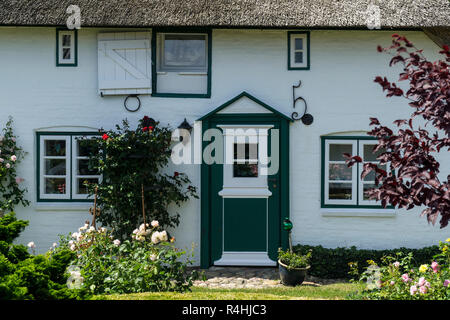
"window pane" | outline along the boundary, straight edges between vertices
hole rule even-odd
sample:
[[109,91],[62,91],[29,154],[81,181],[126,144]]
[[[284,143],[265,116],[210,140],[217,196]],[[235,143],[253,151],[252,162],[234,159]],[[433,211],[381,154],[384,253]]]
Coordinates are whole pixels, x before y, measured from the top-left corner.
[[240,144],[236,143],[234,145],[234,159],[237,160],[237,159],[242,160],[247,160],[249,159],[254,160],[258,159],[258,144],[252,143],[244,143]]
[[96,178],[90,178],[88,179],[84,178],[80,178],[78,179],[77,188],[77,194],[88,194],[88,192],[87,185],[92,184],[96,184],[98,183],[98,179]]
[[350,168],[345,164],[329,164],[329,180],[347,180],[351,181],[352,179],[352,168]]
[[87,157],[91,155],[89,154],[94,154],[98,153],[98,150],[97,150],[91,146],[90,145],[90,141],[88,140],[80,140],[78,141],[77,142],[77,155],[80,157]]
[[377,144],[366,144],[363,146],[364,152],[364,161],[377,161],[377,157],[384,152],[384,149],[381,149],[375,153],[374,154],[373,150],[376,145]]
[[170,35],[165,35],[164,48],[164,66],[169,67],[177,67],[181,66],[196,67],[206,67],[206,37],[202,35]]
[[343,157],[343,153],[347,153],[351,155],[352,153],[352,145],[350,144],[330,144],[330,151],[329,156],[331,161],[343,161],[347,160]]
[[303,52],[295,52],[295,63],[303,63]]
[[352,198],[352,184],[350,183],[329,183],[329,199],[346,200],[351,200]]
[[45,156],[65,156],[66,152],[66,141],[64,140],[46,140],[45,143]]
[[375,184],[364,184],[363,187],[363,200],[373,200],[371,199],[366,195],[366,191],[371,190],[369,189],[373,189],[375,188]]
[[66,160],[64,159],[46,159],[45,162],[45,175],[66,175]]
[[89,160],[87,159],[81,159],[83,160],[78,160],[78,169],[77,174],[80,175],[98,175],[98,172],[95,170],[89,168]]
[[71,59],[71,54],[70,50],[71,52],[70,48],[63,48],[63,59],[69,59],[67,60]]
[[48,194],[65,194],[66,192],[66,188],[65,179],[63,178],[46,178],[44,184],[45,182],[45,193]]
[[[375,179],[375,171],[371,171],[364,179],[364,181],[374,181]],[[386,170],[386,165],[378,165],[378,167],[384,170]]]
[[303,50],[303,39],[301,38],[296,38],[295,41],[295,50]]
[[62,46],[69,47],[67,46],[71,46],[71,35],[63,35],[62,38]]
[[237,163],[233,164],[233,176],[236,177],[258,177],[258,165],[256,164],[247,164],[249,163],[243,164],[235,164]]

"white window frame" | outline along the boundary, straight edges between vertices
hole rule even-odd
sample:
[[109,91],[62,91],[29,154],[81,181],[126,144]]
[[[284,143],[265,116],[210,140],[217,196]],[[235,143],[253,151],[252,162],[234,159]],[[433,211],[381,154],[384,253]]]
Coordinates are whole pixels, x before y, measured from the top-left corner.
[[79,156],[78,152],[77,143],[79,140],[76,139],[87,137],[79,135],[81,136],[72,136],[72,188],[73,192],[72,195],[72,199],[92,199],[92,196],[87,196],[86,194],[82,194],[76,193],[78,186],[78,179],[82,178],[89,179],[98,179],[100,184],[102,177],[101,175],[78,175],[78,167],[79,163],[78,160],[86,160],[90,158],[86,156]]
[[[376,145],[378,141],[374,140],[359,140],[359,155],[362,159],[364,163],[358,163],[359,169],[359,175],[360,175],[363,169],[363,164],[368,162],[373,163],[379,165],[380,161],[366,161],[364,158],[364,146],[367,145]],[[375,182],[369,181],[365,181],[359,177],[358,176],[359,188],[359,196],[358,194],[359,200],[359,205],[377,205],[377,201],[375,200],[364,200],[364,184],[372,184]]]
[[[267,197],[273,194],[269,191],[268,184],[268,177],[267,173],[268,167],[268,139],[269,131],[274,125],[258,125],[217,125],[223,130],[224,140],[224,153],[223,176],[223,190],[218,193],[224,197]],[[258,145],[258,157],[257,161],[258,167],[258,176],[254,177],[234,177],[233,171],[234,155],[234,147],[235,143],[254,143]]]
[[[166,33],[162,32],[157,34],[158,49],[157,60],[157,71],[160,72],[181,72],[181,73],[185,72],[204,73],[206,74],[208,71],[208,34],[204,33],[170,33],[172,32]],[[203,36],[205,41],[205,61],[203,67],[190,66],[186,66],[168,67],[163,65],[164,58],[164,54],[165,38],[166,35],[199,36]]]
[[[330,144],[352,145],[352,156],[356,155],[357,149],[357,140],[350,140],[344,139],[340,140],[334,139],[326,139],[325,142],[324,169],[324,205],[357,205],[357,183],[358,179],[357,174],[357,166],[352,166],[352,180],[329,180],[329,164],[332,163],[341,164],[345,164],[345,160],[341,161],[330,161],[329,156]],[[352,183],[352,199],[348,200],[338,199],[329,199],[329,183]]]
[[[88,159],[88,157],[82,157],[77,155],[77,138],[86,137],[95,137],[95,134],[75,135],[69,133],[66,135],[62,133],[61,134],[49,135],[39,135],[40,154],[38,155],[39,159],[39,201],[53,200],[70,201],[76,202],[78,200],[92,200],[94,196],[89,196],[85,194],[80,194],[74,193],[77,189],[77,178],[98,178],[100,183],[102,179],[102,175],[78,175],[78,159]],[[66,159],[66,176],[45,175],[45,159]],[[60,178],[64,176],[66,183],[66,194],[45,194],[45,178]],[[66,156],[45,156],[45,140],[65,140],[66,144]]]
[[[57,47],[58,53],[58,65],[72,65],[72,66],[76,64],[76,54],[77,56],[76,47],[76,31],[74,30],[58,30],[58,49]],[[65,35],[70,35],[70,46],[64,46],[63,41],[63,36]],[[68,49],[66,48],[70,49],[70,59],[64,59],[63,56],[63,49]]]
[[[308,42],[309,33],[305,32],[289,32],[289,51],[290,49],[289,56],[289,69],[309,69],[309,40]],[[295,63],[295,52],[303,52],[303,63]],[[295,39],[303,39],[303,49],[299,50],[296,50],[295,45]]]
[[[39,170],[40,188],[40,199],[56,199],[65,200],[70,199],[71,190],[70,177],[70,158],[71,150],[70,136],[58,135],[41,135],[40,138],[40,166]],[[66,172],[65,176],[47,175],[45,173],[45,160],[50,159],[66,159]],[[45,194],[45,178],[60,178],[65,177],[66,193],[64,194]],[[45,156],[45,142],[50,140],[65,140],[66,146],[66,152],[65,156]]]

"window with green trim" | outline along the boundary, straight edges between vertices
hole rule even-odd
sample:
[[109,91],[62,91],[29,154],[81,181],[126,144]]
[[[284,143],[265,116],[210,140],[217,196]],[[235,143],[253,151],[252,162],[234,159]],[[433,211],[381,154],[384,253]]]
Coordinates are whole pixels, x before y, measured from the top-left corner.
[[310,39],[309,41],[310,33],[307,31],[300,32],[292,31],[288,33],[288,70],[310,70]]
[[152,31],[152,96],[161,97],[184,98],[210,98],[211,94],[211,60],[212,50],[211,29],[199,28],[154,28]]
[[87,184],[98,183],[101,178],[99,174],[90,168],[88,158],[90,151],[88,147],[82,139],[96,136],[92,134],[38,133],[38,184],[38,201],[83,201],[92,200],[88,197]]
[[57,29],[56,42],[56,66],[77,66],[77,30]]
[[[372,172],[363,179],[361,179],[362,162],[349,168],[346,163],[346,160],[343,154],[347,153],[353,156],[358,155],[363,159],[363,163],[368,162],[379,164],[376,158],[384,151],[379,150],[375,153],[373,151],[378,141],[368,137],[322,137],[322,171],[323,175],[322,180],[322,207],[380,207],[380,203],[370,199],[365,192],[376,187],[375,182],[375,172]],[[386,165],[380,166],[386,171]]]

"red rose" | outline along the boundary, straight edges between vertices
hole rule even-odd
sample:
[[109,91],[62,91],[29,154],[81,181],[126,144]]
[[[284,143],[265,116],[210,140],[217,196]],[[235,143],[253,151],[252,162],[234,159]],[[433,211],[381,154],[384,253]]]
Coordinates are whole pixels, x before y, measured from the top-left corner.
[[148,129],[148,127],[145,127],[141,130],[144,132],[146,132]]
[[149,119],[148,116],[144,116],[143,119],[145,121]]
[[180,173],[175,171],[174,173],[174,177],[177,177],[179,174]]
[[149,131],[153,131],[154,127],[153,126],[149,126],[148,129]]
[[102,139],[104,140],[106,140],[110,137],[106,134],[103,134]]

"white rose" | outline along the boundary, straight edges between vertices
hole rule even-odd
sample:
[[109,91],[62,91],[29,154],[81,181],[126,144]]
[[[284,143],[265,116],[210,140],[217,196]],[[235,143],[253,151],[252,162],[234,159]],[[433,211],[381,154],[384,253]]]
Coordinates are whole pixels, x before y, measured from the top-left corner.
[[151,261],[155,261],[157,257],[157,255],[156,254],[152,254],[151,256],[150,254],[150,259]]
[[160,233],[156,231],[156,232],[153,233],[151,237],[151,239],[152,243],[156,244],[160,242]]
[[72,238],[78,238],[79,234],[80,233],[75,232],[72,234]]
[[113,244],[117,246],[119,246],[121,242],[119,242],[121,241],[117,239],[113,241]]
[[151,223],[151,226],[154,227],[158,227],[159,226],[159,222],[157,220],[153,220]]
[[26,245],[29,247],[34,249],[35,247],[35,243],[34,242],[30,242]]
[[163,241],[167,241],[168,239],[167,233],[166,231],[162,231],[161,233],[160,231],[160,240]]

